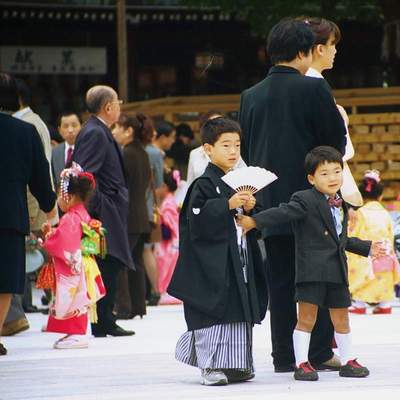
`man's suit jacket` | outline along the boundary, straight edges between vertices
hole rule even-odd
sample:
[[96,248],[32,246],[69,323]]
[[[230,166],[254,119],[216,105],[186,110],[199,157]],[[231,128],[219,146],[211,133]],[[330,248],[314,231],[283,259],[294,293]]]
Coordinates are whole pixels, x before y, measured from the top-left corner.
[[296,283],[305,282],[321,282],[348,283],[348,274],[345,250],[363,256],[368,256],[372,241],[365,241],[354,237],[348,238],[347,234],[348,214],[347,204],[343,201],[343,209],[342,232],[339,238],[337,234],[332,214],[325,195],[313,188],[294,193],[289,203],[283,203],[278,207],[267,209],[253,216],[259,229],[285,223],[292,223],[295,238],[296,264]]
[[51,161],[54,180],[56,187],[58,187],[61,172],[65,167],[65,141],[57,146],[52,150],[52,157]]
[[6,114],[0,113],[0,147],[3,151],[0,160],[0,177],[2,192],[0,199],[0,229],[11,229],[24,234],[29,234],[30,230],[27,202],[27,185],[38,202],[40,207],[44,212],[49,212],[54,208],[56,196],[52,188],[48,165],[40,138],[34,126]]
[[[343,153],[345,148],[345,138],[346,132],[343,120],[337,108],[328,85],[324,80],[304,76],[296,69],[283,66],[276,66],[271,68],[267,77],[262,81],[242,93],[239,117],[240,123],[243,131],[242,154],[244,161],[249,165],[260,166],[272,171],[278,176],[278,180],[262,191],[260,200],[266,208],[277,206],[282,202],[287,202],[293,193],[310,187],[304,171],[304,160],[307,153],[316,146],[327,145],[334,147]],[[283,225],[263,232],[268,235],[291,234],[290,225]]]
[[113,256],[126,266],[133,267],[133,263],[128,243],[127,228],[128,206],[128,193],[121,150],[115,141],[109,128],[97,117],[91,116],[78,134],[72,159],[79,164],[85,171],[93,173],[96,180],[96,189],[89,207],[89,212],[93,218],[98,218],[106,229],[107,250],[109,255]]

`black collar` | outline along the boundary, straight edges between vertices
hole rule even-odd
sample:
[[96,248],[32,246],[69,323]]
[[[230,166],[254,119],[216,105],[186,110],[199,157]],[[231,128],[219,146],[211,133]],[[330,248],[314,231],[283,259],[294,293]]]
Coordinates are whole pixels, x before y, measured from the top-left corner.
[[269,71],[268,75],[276,73],[286,73],[297,74],[301,75],[300,71],[295,68],[287,66],[281,65],[276,65],[272,67],[271,67]]

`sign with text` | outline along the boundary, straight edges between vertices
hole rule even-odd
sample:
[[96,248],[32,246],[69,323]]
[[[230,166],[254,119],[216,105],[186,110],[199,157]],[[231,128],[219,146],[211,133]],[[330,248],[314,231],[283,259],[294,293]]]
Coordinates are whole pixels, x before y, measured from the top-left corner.
[[0,46],[0,70],[13,74],[87,74],[91,75],[96,74],[106,74],[107,70],[106,55],[106,48],[88,47],[47,47],[25,46]]

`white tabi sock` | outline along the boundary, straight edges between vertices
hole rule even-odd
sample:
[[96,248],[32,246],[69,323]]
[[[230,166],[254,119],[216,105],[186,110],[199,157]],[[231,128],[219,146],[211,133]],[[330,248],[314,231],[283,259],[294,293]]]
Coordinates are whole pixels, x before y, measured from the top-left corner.
[[352,307],[359,308],[366,308],[367,304],[363,301],[357,300],[353,300],[352,305],[354,306]]
[[380,302],[378,305],[378,307],[383,308],[391,308],[392,304],[392,302],[390,301],[383,301],[385,302]]
[[355,358],[354,357],[352,353],[352,338],[351,333],[343,334],[339,334],[341,333],[334,332],[334,335],[336,343],[338,348],[340,360],[342,365],[346,365],[349,360],[353,360]]
[[295,329],[293,333],[293,342],[296,364],[298,368],[300,364],[308,361],[308,355],[311,333],[302,331]]

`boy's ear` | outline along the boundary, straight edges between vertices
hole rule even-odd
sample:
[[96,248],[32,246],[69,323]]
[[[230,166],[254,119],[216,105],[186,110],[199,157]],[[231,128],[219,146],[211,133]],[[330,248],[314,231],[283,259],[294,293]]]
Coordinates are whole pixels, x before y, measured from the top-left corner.
[[210,156],[212,151],[212,147],[213,147],[211,144],[207,143],[206,142],[203,146],[204,150],[208,156]]
[[308,182],[312,185],[314,185],[314,176],[309,174],[307,176]]

